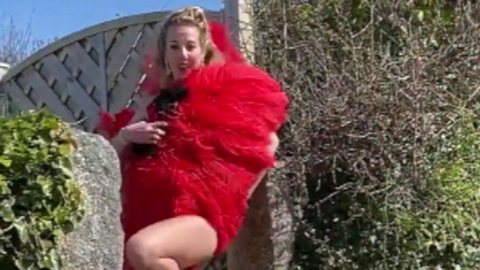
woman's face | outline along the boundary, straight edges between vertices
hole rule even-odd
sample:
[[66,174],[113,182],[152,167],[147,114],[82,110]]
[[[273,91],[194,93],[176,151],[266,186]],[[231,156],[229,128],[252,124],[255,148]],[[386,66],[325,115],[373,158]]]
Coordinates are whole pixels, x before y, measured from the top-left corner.
[[200,31],[196,26],[182,25],[177,26],[171,26],[167,31],[166,49],[165,58],[167,67],[172,73],[174,79],[176,80],[184,78],[191,70],[199,68],[203,63],[204,55],[204,50],[201,45],[200,40]]

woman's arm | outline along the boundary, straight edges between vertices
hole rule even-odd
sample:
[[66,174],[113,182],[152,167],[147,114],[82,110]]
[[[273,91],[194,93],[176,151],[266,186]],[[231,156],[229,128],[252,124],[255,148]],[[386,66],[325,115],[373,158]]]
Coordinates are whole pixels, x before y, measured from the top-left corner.
[[146,119],[148,115],[147,116],[147,112],[148,104],[152,103],[153,97],[151,96],[145,96],[136,101],[139,105],[139,109],[135,111],[134,115],[130,121],[125,127],[121,128],[117,135],[113,137],[110,141],[111,144],[119,155],[122,153],[126,146],[130,143],[125,134],[130,126],[141,121],[142,119]]
[[125,129],[125,127],[119,131],[117,135],[110,140],[110,143],[114,148],[119,155],[123,152],[124,148],[128,145],[128,141],[126,140],[124,135]]

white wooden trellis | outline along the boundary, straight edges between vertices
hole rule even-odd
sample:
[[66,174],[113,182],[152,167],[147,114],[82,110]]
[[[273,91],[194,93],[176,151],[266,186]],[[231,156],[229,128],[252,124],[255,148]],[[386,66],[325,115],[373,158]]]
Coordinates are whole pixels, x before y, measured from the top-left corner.
[[[157,34],[163,18],[169,13],[167,11],[143,14],[126,17],[93,26],[65,37],[47,46],[13,67],[3,77],[0,84],[0,91],[5,93],[9,104],[11,113],[24,110],[46,108],[59,116],[67,122],[76,123],[80,121],[79,127],[92,132],[98,121],[98,113],[101,108],[115,114],[128,105],[135,107],[137,85],[142,76],[141,67],[145,55],[151,52],[156,43]],[[221,10],[216,12],[210,11],[206,13],[209,18],[224,21],[225,12]]]

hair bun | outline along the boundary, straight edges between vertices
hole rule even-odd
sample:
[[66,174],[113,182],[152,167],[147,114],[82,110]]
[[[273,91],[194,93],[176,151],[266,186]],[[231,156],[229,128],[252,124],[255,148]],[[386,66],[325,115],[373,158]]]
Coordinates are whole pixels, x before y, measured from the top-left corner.
[[190,6],[192,7],[188,7],[185,9],[185,13],[189,15],[186,15],[191,18],[195,23],[201,24],[203,25],[207,23],[207,19],[204,11],[201,7],[195,6]]

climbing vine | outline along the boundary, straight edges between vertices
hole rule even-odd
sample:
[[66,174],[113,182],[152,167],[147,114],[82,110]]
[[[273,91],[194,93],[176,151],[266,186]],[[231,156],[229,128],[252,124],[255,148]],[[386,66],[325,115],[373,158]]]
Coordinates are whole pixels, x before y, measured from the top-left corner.
[[76,147],[76,144],[69,126],[56,117],[41,109],[40,111],[26,112],[12,118],[0,118],[0,269],[4,270],[17,269],[61,269],[61,258],[58,251],[58,246],[63,237],[75,227],[84,215],[84,200],[80,188],[73,180],[73,171],[72,154]]

